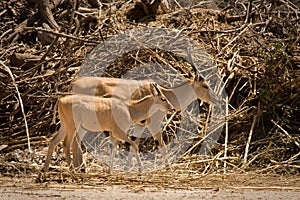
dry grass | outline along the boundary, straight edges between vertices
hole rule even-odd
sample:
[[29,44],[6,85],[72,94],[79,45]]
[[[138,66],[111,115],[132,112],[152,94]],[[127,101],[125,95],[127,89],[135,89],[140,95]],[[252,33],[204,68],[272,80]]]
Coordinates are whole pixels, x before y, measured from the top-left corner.
[[[236,171],[242,172],[251,171],[262,173],[299,174],[300,159],[300,109],[300,56],[299,37],[300,27],[299,18],[300,12],[298,0],[295,4],[287,0],[278,0],[271,3],[264,1],[242,1],[220,10],[214,10],[201,8],[185,9],[177,9],[164,14],[159,13],[153,18],[144,18],[137,22],[130,22],[125,15],[133,6],[122,1],[103,7],[101,14],[86,3],[80,3],[76,10],[65,12],[66,8],[72,5],[62,4],[55,10],[54,15],[61,27],[59,34],[42,28],[38,18],[32,27],[26,27],[23,32],[13,39],[10,38],[16,28],[24,19],[22,13],[29,17],[37,10],[23,1],[1,1],[0,6],[9,10],[0,9],[1,36],[0,59],[2,63],[0,70],[0,131],[0,149],[3,153],[0,165],[4,176],[10,169],[14,169],[19,173],[31,169],[36,170],[36,166],[41,164],[43,153],[38,152],[47,144],[47,139],[55,129],[52,123],[53,109],[60,93],[66,91],[84,59],[97,43],[121,31],[145,26],[175,28],[199,42],[212,57],[217,64],[219,73],[225,83],[229,104],[227,137],[225,129],[218,142],[220,145],[215,147],[210,155],[202,157],[189,153],[170,168],[179,168],[202,174],[231,172]],[[139,62],[164,62],[175,67],[181,59],[172,59],[172,55],[155,50],[150,53],[130,53],[117,62],[109,75],[118,77]],[[26,117],[30,135],[29,139],[38,156],[35,160],[26,154],[28,161],[23,161],[14,153],[24,155],[17,149],[25,149],[29,145],[24,121]],[[37,33],[51,33],[54,38],[50,44],[43,44]],[[8,71],[3,66],[8,66],[15,80],[13,81]],[[92,160],[87,169],[95,167]],[[77,173],[78,177],[86,178],[84,174]],[[9,153],[14,155],[8,158],[4,153]],[[21,164],[11,163],[14,159]],[[19,92],[23,105],[18,97]],[[109,182],[114,178],[106,178]],[[22,113],[23,108],[25,117]]]

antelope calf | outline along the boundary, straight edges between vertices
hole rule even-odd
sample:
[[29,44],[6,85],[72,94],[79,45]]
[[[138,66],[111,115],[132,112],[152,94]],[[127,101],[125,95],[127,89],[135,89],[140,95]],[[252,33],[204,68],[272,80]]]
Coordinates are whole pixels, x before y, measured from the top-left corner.
[[[118,141],[129,143],[131,152],[136,156],[139,166],[139,170],[142,171],[142,164],[138,152],[138,146],[131,140],[127,136],[126,132],[129,128],[132,121],[132,116],[135,116],[134,121],[136,124],[147,120],[152,109],[155,104],[159,105],[160,109],[173,111],[173,108],[154,83],[149,83],[150,94],[139,99],[130,101],[128,104],[117,98],[104,98],[80,94],[75,94],[62,97],[58,100],[58,110],[61,126],[58,132],[51,140],[49,145],[48,152],[43,171],[48,171],[51,157],[56,146],[63,140],[63,146],[68,166],[71,162],[70,151],[72,145],[74,167],[78,167],[82,162],[82,153],[77,142],[73,142],[77,134],[80,136],[84,133],[81,131],[91,131],[93,132],[106,131],[110,132],[110,139],[114,146],[112,155],[114,155],[116,147]],[[110,169],[112,168],[113,156],[111,158]]]

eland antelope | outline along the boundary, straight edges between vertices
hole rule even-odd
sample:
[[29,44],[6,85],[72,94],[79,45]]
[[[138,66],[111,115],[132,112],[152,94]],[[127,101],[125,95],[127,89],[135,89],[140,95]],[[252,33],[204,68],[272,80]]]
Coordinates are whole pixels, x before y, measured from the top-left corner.
[[[155,104],[159,105],[160,109],[174,111],[173,107],[160,91],[155,83],[147,83],[150,89],[150,93],[142,98],[132,100],[128,103],[126,103],[120,99],[116,98],[105,98],[82,94],[74,94],[61,97],[58,101],[58,110],[61,126],[58,132],[50,141],[46,160],[42,171],[48,171],[51,157],[56,146],[63,140],[63,146],[68,166],[71,162],[70,152],[72,144],[73,160],[74,167],[78,167],[82,162],[82,155],[81,148],[78,148],[78,144],[74,138],[78,136],[82,136],[83,132],[81,131],[91,131],[93,132],[106,131],[110,132],[110,139],[114,146],[112,155],[114,155],[116,147],[118,141],[129,143],[131,152],[136,155],[140,172],[142,169],[142,164],[138,152],[138,147],[135,142],[134,142],[128,138],[126,132],[129,128],[132,121],[132,116],[135,116],[133,123],[139,123],[142,121],[147,121]],[[110,170],[112,169],[113,156],[111,157]],[[76,148],[73,147],[75,143]]]
[[[135,100],[147,95],[149,95],[151,90],[147,84],[134,90],[131,88],[133,87],[137,88],[138,81],[132,80],[128,80],[115,78],[95,77],[80,77],[72,83],[72,92],[89,95],[94,95],[100,97],[110,97],[114,96],[123,100],[127,100],[131,99]],[[184,110],[193,100],[199,99],[210,104],[214,103],[217,97],[211,92],[204,78],[196,74],[193,78],[171,88],[166,88],[158,85],[159,89],[177,111]],[[136,123],[134,135],[137,138],[135,142],[138,144],[142,133],[145,127],[149,129],[154,139],[157,143],[160,151],[164,154],[166,153],[166,145],[162,138],[161,127],[162,122],[165,116],[165,112],[158,110],[152,114],[147,122],[148,123]],[[74,144],[74,148],[80,148],[78,144]],[[138,122],[133,117],[132,121]],[[143,83],[150,83],[147,80]]]

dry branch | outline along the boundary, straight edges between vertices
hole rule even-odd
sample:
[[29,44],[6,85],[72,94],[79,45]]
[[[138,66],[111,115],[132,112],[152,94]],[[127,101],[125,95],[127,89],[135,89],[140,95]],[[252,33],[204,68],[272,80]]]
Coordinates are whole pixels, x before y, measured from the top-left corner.
[[[57,30],[59,26],[55,23],[51,20],[50,13],[52,9],[56,9],[62,1],[63,0],[53,0],[53,4],[48,4],[50,3],[46,0],[42,0],[44,1],[38,1],[40,6],[40,11],[36,13],[24,21],[20,24],[14,29],[13,33],[10,34],[6,40],[5,38],[5,44],[13,43],[18,40],[20,36],[23,32],[26,27],[30,27],[42,16],[45,21],[49,21],[50,19],[50,23],[55,27],[57,25]],[[43,10],[44,8],[48,10],[45,11]]]
[[[179,34],[185,34],[197,41],[214,59],[218,66],[219,73],[226,85],[224,86],[228,95],[228,107],[227,126],[210,155],[204,158],[198,157],[194,159],[190,157],[203,143],[207,136],[199,134],[191,147],[182,158],[184,162],[175,167],[187,166],[198,172],[205,174],[218,170],[226,172],[259,168],[258,173],[272,172],[299,174],[299,110],[300,104],[299,85],[300,75],[299,19],[300,9],[289,0],[271,1],[237,1],[222,11],[199,8],[184,8],[160,14],[159,10],[155,10],[155,17],[145,17],[145,11],[141,7],[142,18],[135,14],[136,22],[130,22],[130,9],[136,5],[130,1],[116,1],[110,4],[103,1],[88,1],[94,6],[102,10],[92,9],[86,1],[77,1],[67,7],[73,10],[67,10],[61,0],[54,0],[54,5],[44,0],[39,3],[41,12],[27,12],[25,20],[17,14],[30,9],[24,5],[16,11],[4,10],[0,12],[0,19],[1,40],[5,39],[5,43],[1,42],[0,57],[12,73],[7,73],[7,68],[0,68],[0,118],[1,142],[13,139],[20,142],[7,147],[0,144],[2,151],[24,148],[24,139],[35,138],[42,136],[50,136],[56,130],[49,124],[58,117],[52,112],[59,94],[68,91],[69,85],[88,53],[103,40],[123,31],[147,26],[162,27],[181,30]],[[170,67],[186,76],[191,68],[182,66],[190,66],[174,55],[155,49],[148,49],[128,53],[107,68],[105,76],[119,77],[136,66],[146,63],[157,63]],[[36,37],[37,33],[46,33],[52,36],[51,45],[41,44]],[[170,127],[164,127],[164,130],[171,129],[175,131],[180,120],[176,116],[172,116],[167,123]],[[198,119],[200,129],[206,129],[205,123],[210,119],[204,117],[204,122]],[[1,1],[0,6],[10,5],[11,1]],[[48,24],[50,28],[43,28],[42,22]],[[118,53],[116,49],[111,49],[112,53]],[[28,121],[24,127],[24,119]]]
[[24,109],[24,106],[23,101],[20,94],[18,87],[16,83],[13,75],[10,69],[1,61],[0,62],[0,63],[9,74],[12,80],[12,81],[17,93],[20,105],[21,110],[23,115],[25,126],[25,128],[27,136],[27,143],[29,152],[31,152],[30,137],[27,121]]
[[58,24],[56,22],[51,11],[52,7],[51,9],[49,0],[40,0],[38,1],[37,2],[38,6],[38,10],[41,20],[45,23],[49,24],[51,28],[55,30],[59,30],[60,28]]

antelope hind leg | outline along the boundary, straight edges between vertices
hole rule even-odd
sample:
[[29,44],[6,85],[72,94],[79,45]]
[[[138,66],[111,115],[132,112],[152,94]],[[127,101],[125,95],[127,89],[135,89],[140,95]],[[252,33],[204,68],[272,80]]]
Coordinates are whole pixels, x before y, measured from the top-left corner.
[[[80,167],[82,167],[84,163],[83,161],[81,145],[81,141],[78,135],[77,133],[72,144],[73,161],[73,164],[75,168]],[[84,168],[83,169],[84,171]]]
[[48,151],[44,166],[42,170],[43,172],[47,172],[49,170],[49,166],[53,152],[56,146],[65,138],[66,134],[66,132],[65,132],[63,127],[62,126],[59,130],[53,137],[50,141],[49,144]]
[[117,139],[111,136],[110,135],[110,140],[113,145],[112,150],[111,148],[110,159],[109,168],[108,173],[110,174],[112,173],[114,158],[115,158],[116,150],[118,142]]

